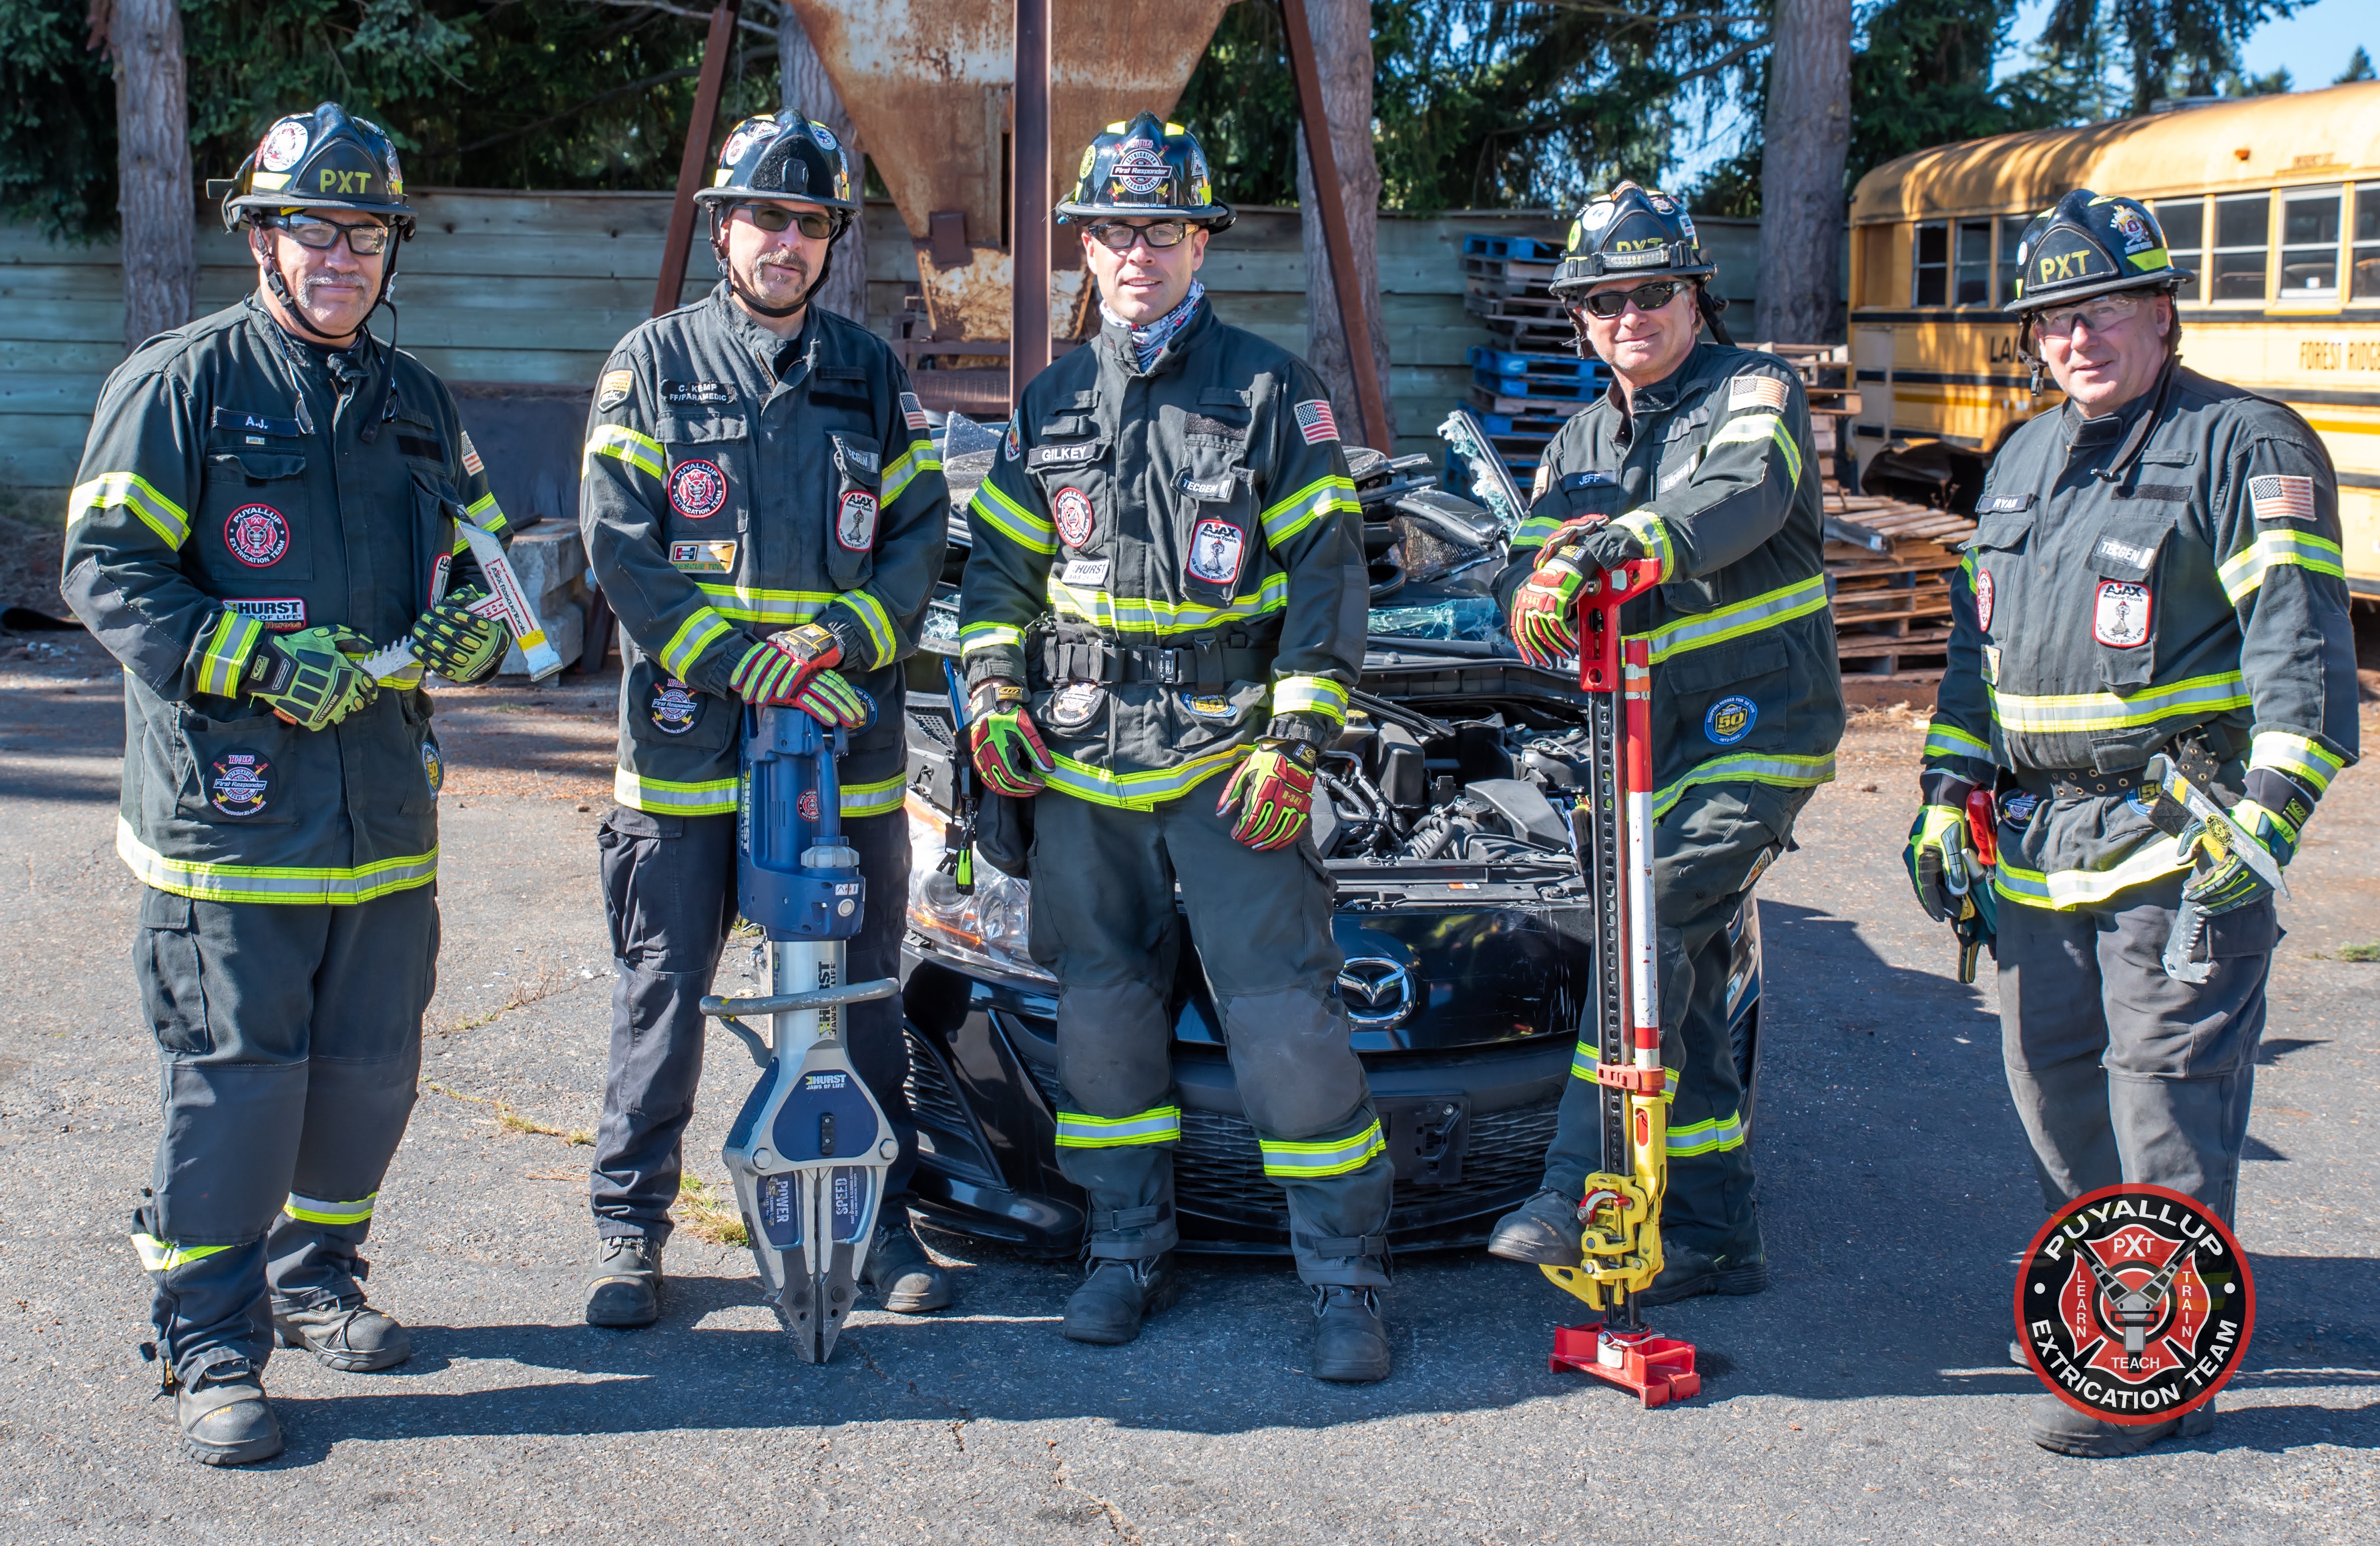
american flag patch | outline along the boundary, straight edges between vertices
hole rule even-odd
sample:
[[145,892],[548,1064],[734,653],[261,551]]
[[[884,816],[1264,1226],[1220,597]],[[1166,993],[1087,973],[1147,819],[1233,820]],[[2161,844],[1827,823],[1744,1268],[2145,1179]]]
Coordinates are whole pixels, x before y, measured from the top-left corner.
[[2253,518],[2258,522],[2314,521],[2313,481],[2310,476],[2269,475],[2251,478],[2250,492]]
[[477,476],[483,474],[484,468],[468,434],[466,430],[460,437],[462,465],[468,475]]
[[1733,378],[1730,382],[1729,409],[1734,411],[1754,407],[1781,411],[1786,403],[1787,390],[1783,380],[1763,375],[1745,375]]
[[1317,400],[1297,403],[1294,407],[1294,415],[1305,441],[1307,444],[1317,444],[1338,440],[1339,436],[1331,408],[1328,402]]
[[906,428],[913,432],[926,432],[929,427],[927,416],[917,396],[912,393],[901,393],[898,397]]

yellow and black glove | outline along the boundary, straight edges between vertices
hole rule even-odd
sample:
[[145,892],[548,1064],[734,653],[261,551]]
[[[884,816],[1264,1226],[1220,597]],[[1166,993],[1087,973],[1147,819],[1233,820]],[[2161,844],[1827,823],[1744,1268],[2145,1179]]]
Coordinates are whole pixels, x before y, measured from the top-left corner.
[[502,622],[478,616],[468,609],[487,597],[485,589],[472,586],[444,598],[419,618],[409,631],[408,641],[415,658],[427,669],[457,684],[473,684],[492,675],[502,662],[508,642],[506,628]]
[[358,662],[373,652],[369,639],[341,624],[313,627],[284,637],[268,636],[258,643],[249,658],[241,681],[245,691],[288,721],[311,731],[325,729],[376,700],[379,683]]

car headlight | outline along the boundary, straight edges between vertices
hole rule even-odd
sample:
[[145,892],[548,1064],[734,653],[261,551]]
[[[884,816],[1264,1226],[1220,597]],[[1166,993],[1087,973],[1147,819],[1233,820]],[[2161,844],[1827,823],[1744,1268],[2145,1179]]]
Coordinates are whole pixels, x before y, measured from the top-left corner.
[[1030,958],[1027,948],[1030,900],[1027,884],[978,862],[972,895],[961,895],[953,877],[939,869],[946,843],[946,817],[913,792],[905,801],[911,851],[907,919],[909,928],[943,952],[997,972],[1054,984],[1056,978]]

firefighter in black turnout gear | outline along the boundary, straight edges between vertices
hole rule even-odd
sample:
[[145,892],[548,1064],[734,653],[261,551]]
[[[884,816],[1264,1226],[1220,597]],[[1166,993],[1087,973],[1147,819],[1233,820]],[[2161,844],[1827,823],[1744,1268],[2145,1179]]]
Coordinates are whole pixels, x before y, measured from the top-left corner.
[[[860,852],[868,912],[846,960],[860,979],[896,975],[908,883],[902,670],[945,556],[948,497],[923,410],[891,349],[859,325],[808,304],[858,206],[841,149],[828,128],[794,114],[747,118],[726,138],[713,186],[699,190],[723,279],[710,296],[638,327],[603,367],[585,446],[580,520],[590,562],[627,638],[614,806],[599,833],[600,863],[617,969],[611,1052],[589,1190],[600,1245],[584,1312],[591,1324],[638,1327],[658,1317],[662,1259],[708,1027],[701,1011],[735,918],[740,725],[747,707],[792,704],[852,735],[840,767],[843,839]],[[903,1204],[916,1151],[903,1085],[907,1065],[897,998],[844,1010],[849,1054],[902,1141],[867,1272],[887,1310],[918,1313],[949,1304],[952,1285],[915,1238]]]
[[[1804,393],[1795,373],[1773,356],[1731,347],[1705,284],[1714,272],[1682,204],[1626,182],[1581,211],[1551,288],[1616,378],[1606,394],[1556,434],[1540,466],[1532,506],[1498,586],[1520,653],[1541,665],[1575,654],[1578,602],[1586,576],[1633,560],[1657,559],[1662,584],[1622,613],[1625,629],[1650,638],[1656,824],[1654,888],[1670,1098],[1662,1272],[1635,1302],[1649,1306],[1706,1293],[1752,1294],[1767,1286],[1741,1082],[1730,1034],[1730,924],[1759,876],[1790,843],[1793,820],[1815,786],[1830,779],[1845,716],[1821,562],[1819,482]],[[1591,1035],[1578,1046],[1539,1194],[1499,1222],[1488,1248],[1497,1256],[1570,1267],[1582,1260],[1578,1206],[1586,1175],[1619,1164],[1601,1153],[1605,1091],[1594,1080],[1598,1052]]]
[[[2018,250],[2020,337],[2067,399],[2017,429],[1992,463],[1977,506],[1978,526],[1952,584],[1953,638],[1919,780],[1924,801],[1907,852],[1920,900],[1937,919],[1949,914],[1945,875],[1973,870],[1964,808],[1973,788],[1997,791],[1997,936],[2004,1063],[2050,1209],[2118,1181],[2163,1184],[2231,1219],[2277,925],[2273,888],[2167,802],[2148,799],[2142,770],[2160,752],[2228,812],[2247,840],[2284,867],[2329,781],[2358,755],[2357,694],[2335,475],[2319,437],[2289,408],[2182,367],[2176,298],[2196,277],[2173,266],[2155,214],[2137,200],[2075,190],[2032,222]],[[2034,1402],[2031,1435],[2046,1449],[2080,1455],[2119,1455],[2212,1428],[2212,1402],[2167,1423],[2128,1427],[2092,1420],[2047,1394]]]
[[1346,525],[1358,510],[1329,401],[1312,371],[1291,355],[1216,320],[1195,276],[1211,235],[1231,223],[1194,137],[1146,113],[1097,137],[1058,215],[1079,225],[1102,306],[1100,334],[1028,383],[1001,453],[972,503],[961,625],[975,765],[993,790],[1030,803],[1031,954],[1060,979],[1058,1163],[1088,1193],[1087,1279],[1067,1302],[1063,1334],[1081,1342],[1124,1343],[1177,1292],[1172,1158],[1183,1118],[1172,1071],[1172,984],[1185,928],[1219,1005],[1242,1106],[1287,1198],[1297,1271],[1317,1298],[1312,1371],[1325,1380],[1378,1380],[1390,1367],[1377,1291],[1387,1284],[1390,1163],[1334,984],[1342,959],[1331,935],[1331,883],[1305,829],[1318,750],[1336,738],[1362,661],[1368,591],[1360,550]]
[[[133,1243],[152,1281],[156,1347],[190,1455],[217,1466],[264,1460],[283,1446],[261,1379],[275,1340],[342,1371],[384,1370],[410,1355],[406,1329],[365,1301],[360,1248],[416,1094],[421,1015],[433,988],[439,758],[422,668],[465,682],[493,672],[508,640],[466,609],[485,594],[456,523],[509,533],[444,384],[365,328],[414,223],[395,151],[381,129],[328,103],[276,122],[222,192],[226,228],[245,231],[260,272],[257,292],[221,312],[146,341],[104,384],[67,511],[63,591],[78,615],[126,668],[127,749],[115,848],[143,885],[133,961],[162,1063],[164,1125],[152,1181],[133,1213]],[[361,660],[403,641],[415,659],[377,681]]]

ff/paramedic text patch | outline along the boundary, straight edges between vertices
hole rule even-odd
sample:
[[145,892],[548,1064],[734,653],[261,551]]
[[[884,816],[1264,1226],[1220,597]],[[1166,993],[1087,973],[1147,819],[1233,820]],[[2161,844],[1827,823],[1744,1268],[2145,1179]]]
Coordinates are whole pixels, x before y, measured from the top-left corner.
[[1294,406],[1294,416],[1304,440],[1307,444],[1318,444],[1338,440],[1339,435],[1330,405],[1324,400],[1298,402]]
[[1745,375],[1733,378],[1730,382],[1729,409],[1733,412],[1754,406],[1780,411],[1785,405],[1787,394],[1785,383],[1780,380],[1764,375]]
[[303,628],[306,619],[306,607],[302,598],[225,598],[223,604],[228,611],[255,620],[271,631],[288,631]]
[[2267,475],[2251,478],[2250,490],[2253,517],[2257,522],[2293,521],[2313,522],[2315,518],[2313,477],[2304,476]]

